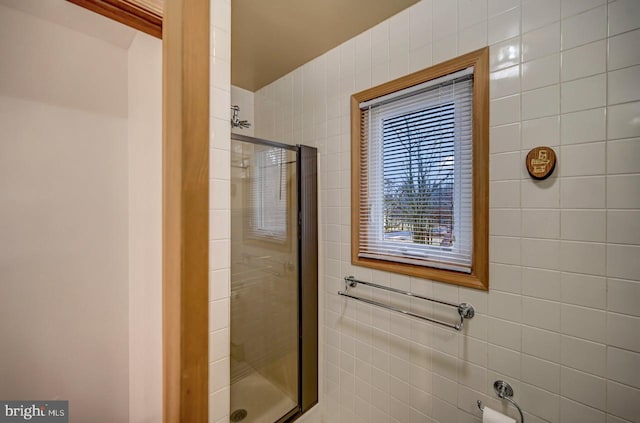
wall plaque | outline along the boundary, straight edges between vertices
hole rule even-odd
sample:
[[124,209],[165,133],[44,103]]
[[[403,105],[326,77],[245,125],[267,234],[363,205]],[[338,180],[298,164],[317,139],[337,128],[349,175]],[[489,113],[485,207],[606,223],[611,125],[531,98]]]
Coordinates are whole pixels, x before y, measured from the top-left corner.
[[534,179],[542,180],[548,178],[554,171],[556,163],[556,155],[553,149],[549,147],[540,146],[533,149],[527,154],[526,161],[527,170]]

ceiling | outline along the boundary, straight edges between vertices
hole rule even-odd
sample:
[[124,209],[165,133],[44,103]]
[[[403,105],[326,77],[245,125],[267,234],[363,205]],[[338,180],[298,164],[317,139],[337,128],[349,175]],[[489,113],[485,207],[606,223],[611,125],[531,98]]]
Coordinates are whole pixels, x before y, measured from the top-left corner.
[[232,84],[250,91],[255,91],[276,80],[314,58],[326,52],[417,2],[417,0],[231,0],[232,26],[231,43],[232,73],[231,78]]

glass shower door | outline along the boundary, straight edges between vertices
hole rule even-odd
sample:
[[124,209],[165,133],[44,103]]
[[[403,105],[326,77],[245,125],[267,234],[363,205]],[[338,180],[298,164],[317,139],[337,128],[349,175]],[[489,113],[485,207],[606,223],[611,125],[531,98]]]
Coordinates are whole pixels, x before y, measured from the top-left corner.
[[231,422],[273,423],[298,410],[298,396],[298,249],[296,151],[271,145],[232,140],[231,165],[231,416]]

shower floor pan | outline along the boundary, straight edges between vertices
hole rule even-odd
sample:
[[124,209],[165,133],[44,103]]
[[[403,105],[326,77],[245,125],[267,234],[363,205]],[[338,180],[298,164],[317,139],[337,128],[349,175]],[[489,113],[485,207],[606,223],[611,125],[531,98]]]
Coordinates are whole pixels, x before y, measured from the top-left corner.
[[239,421],[243,423],[274,423],[294,408],[296,407],[296,403],[283,392],[256,371],[231,384],[231,414],[238,410],[246,410],[246,417]]

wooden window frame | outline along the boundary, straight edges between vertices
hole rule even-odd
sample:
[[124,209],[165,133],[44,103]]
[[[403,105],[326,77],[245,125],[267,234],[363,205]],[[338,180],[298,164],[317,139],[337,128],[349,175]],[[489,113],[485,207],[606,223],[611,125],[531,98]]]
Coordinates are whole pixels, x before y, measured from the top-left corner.
[[[361,266],[484,290],[489,290],[489,262],[488,258],[489,240],[489,81],[489,48],[486,47],[352,95],[351,100],[351,254],[353,265]],[[361,175],[360,168],[362,160],[360,153],[362,144],[360,103],[399,91],[461,70],[474,66],[472,141],[473,185],[473,246],[471,274],[423,266],[359,257],[360,245],[360,194],[364,188],[360,186]]]

